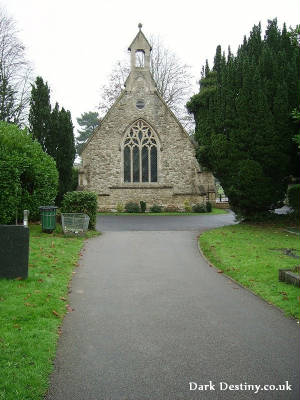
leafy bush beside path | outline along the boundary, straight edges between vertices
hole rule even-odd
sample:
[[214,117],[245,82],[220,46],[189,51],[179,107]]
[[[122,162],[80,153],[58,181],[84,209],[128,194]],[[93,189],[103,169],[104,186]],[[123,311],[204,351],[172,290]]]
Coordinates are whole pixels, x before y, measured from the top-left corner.
[[41,145],[37,141],[33,141],[32,137],[26,130],[22,130],[15,125],[2,122],[0,122],[0,224],[9,224],[14,223],[17,209],[19,217],[23,215],[23,210],[27,208],[30,212],[30,219],[35,219],[39,218],[39,206],[55,204],[54,203],[57,192],[58,180],[58,175],[55,162],[50,156],[43,152]]

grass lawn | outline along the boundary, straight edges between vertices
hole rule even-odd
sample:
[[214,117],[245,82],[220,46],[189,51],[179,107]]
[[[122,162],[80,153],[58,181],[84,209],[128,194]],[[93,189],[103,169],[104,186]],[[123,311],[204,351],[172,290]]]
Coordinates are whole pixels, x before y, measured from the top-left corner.
[[122,213],[116,212],[102,212],[98,213],[98,215],[102,215],[129,216],[135,215],[142,216],[177,216],[198,215],[208,215],[221,214],[225,214],[229,211],[222,209],[213,208],[211,213],[204,213],[184,212],[165,212],[155,213],[151,212],[141,213],[136,213],[120,212]]
[[[73,271],[77,264],[80,252],[85,238],[65,237],[61,234],[50,234],[42,233],[39,225],[30,226],[30,242],[29,275],[28,280],[14,280],[0,279],[0,400],[34,400],[41,399],[47,389],[49,375],[53,368],[52,363],[55,356],[56,345],[63,316],[70,309],[68,305],[68,285]],[[89,232],[87,236],[92,236],[97,233]]]
[[205,255],[217,268],[269,302],[280,308],[287,315],[300,318],[299,301],[300,290],[297,287],[278,281],[278,270],[282,268],[290,268],[300,264],[300,260],[286,255],[282,249],[296,249],[293,254],[300,256],[300,245],[299,236],[285,231],[284,225],[275,223],[271,224],[254,225],[243,223],[238,225],[222,227],[203,233],[199,239],[200,247]]

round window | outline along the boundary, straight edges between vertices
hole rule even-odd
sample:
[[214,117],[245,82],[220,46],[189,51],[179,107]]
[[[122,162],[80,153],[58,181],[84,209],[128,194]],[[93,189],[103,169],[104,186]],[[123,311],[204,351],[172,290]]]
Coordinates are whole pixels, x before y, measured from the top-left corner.
[[143,109],[145,105],[145,104],[144,100],[141,99],[137,100],[136,105],[136,107],[139,109]]

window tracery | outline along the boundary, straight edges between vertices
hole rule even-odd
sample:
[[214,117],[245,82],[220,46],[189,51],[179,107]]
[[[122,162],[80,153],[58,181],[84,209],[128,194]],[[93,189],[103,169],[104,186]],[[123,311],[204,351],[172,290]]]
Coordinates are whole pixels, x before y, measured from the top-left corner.
[[124,182],[132,183],[135,182],[139,183],[154,182],[158,182],[158,153],[159,145],[157,136],[151,127],[143,120],[138,120],[130,127],[124,138],[123,145],[123,174]]

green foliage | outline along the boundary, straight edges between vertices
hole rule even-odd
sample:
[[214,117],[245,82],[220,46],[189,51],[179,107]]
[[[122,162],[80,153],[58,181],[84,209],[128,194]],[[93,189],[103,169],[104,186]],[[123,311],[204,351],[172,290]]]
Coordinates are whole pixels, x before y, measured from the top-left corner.
[[216,186],[217,195],[219,196],[220,195],[223,197],[225,195],[224,191],[222,187],[219,183],[220,182],[216,182],[215,186]]
[[289,188],[287,193],[288,197],[288,202],[289,206],[293,208],[294,212],[298,215],[300,214],[300,184],[299,184],[292,186]]
[[212,205],[208,200],[206,203],[206,212],[210,213],[211,211],[212,213]]
[[74,141],[73,126],[70,112],[63,108],[60,110],[57,102],[51,114],[51,133],[54,145],[52,150],[54,154],[53,155],[56,161],[58,172],[59,170],[59,188],[58,195],[55,202],[60,205],[65,193],[73,189],[73,165],[75,157],[75,146]]
[[68,192],[64,195],[61,207],[61,213],[83,213],[87,214],[90,218],[89,229],[95,229],[96,224],[97,206],[97,196],[94,192],[80,191],[75,191],[71,192]]
[[196,203],[198,204],[194,204],[192,208],[192,211],[195,213],[204,213],[206,212],[206,208],[205,208],[204,204]]
[[292,117],[295,123],[297,123],[298,127],[298,133],[293,138],[294,142],[296,142],[298,146],[298,149],[300,149],[300,133],[299,129],[300,119],[300,111],[298,109],[294,109],[291,114]]
[[300,46],[300,26],[299,24],[294,28],[290,27],[290,29],[288,33],[287,33],[292,42],[296,45]]
[[82,113],[80,118],[77,118],[77,123],[83,128],[80,130],[78,130],[79,135],[76,139],[76,151],[78,155],[80,155],[85,144],[94,131],[99,125],[100,121],[99,117],[98,112],[93,112],[88,112]]
[[36,78],[35,84],[32,84],[30,104],[29,121],[29,129],[33,136],[33,138],[38,140],[42,147],[44,151],[53,156],[54,151],[51,150],[51,127],[50,123],[51,113],[50,94],[50,90],[46,81],[45,84],[43,80],[40,76]]
[[129,213],[139,213],[140,211],[139,205],[137,203],[133,202],[127,202],[125,205],[125,211]]
[[146,202],[142,201],[140,201],[140,208],[142,213],[145,213],[146,209]]
[[78,260],[80,251],[84,242],[84,238],[67,238],[63,235],[49,234],[42,233],[39,225],[30,226],[29,276],[27,280],[16,280],[0,279],[1,306],[0,311],[0,400],[7,400],[41,400],[44,396],[49,384],[49,376],[53,369],[53,360],[55,356],[59,327],[66,312],[66,302],[62,299],[67,299],[68,293],[68,285]]
[[187,200],[184,201],[184,206],[185,212],[192,212],[192,208],[191,203]]
[[118,204],[117,202],[117,207],[116,205],[117,211],[118,213],[122,213],[124,210],[124,205],[123,204],[119,202]]
[[78,180],[79,172],[78,168],[72,167],[72,184],[71,191],[76,191],[78,186]]
[[168,205],[164,208],[164,212],[166,213],[170,212],[168,213],[179,213],[180,211],[178,206],[171,204],[169,205]]
[[287,315],[291,315],[297,318],[300,318],[299,299],[299,288],[279,281],[278,278],[278,270],[281,268],[295,268],[295,259],[281,253],[280,249],[297,249],[295,253],[299,253],[300,247],[299,237],[286,231],[281,226],[291,226],[291,220],[286,220],[286,216],[278,216],[280,220],[274,219],[268,224],[252,224],[241,223],[236,225],[223,227],[205,232],[199,237],[199,243],[203,252],[210,262],[214,264],[217,269],[222,271],[270,303],[274,304],[282,309]]
[[194,204],[192,208],[192,211],[195,213],[208,213],[212,212],[212,204],[210,202],[206,202],[206,204],[200,203]]
[[55,197],[57,193],[58,175],[54,160],[42,150],[41,146],[37,141],[33,141],[31,136],[26,130],[22,130],[12,124],[1,122],[0,125],[0,224],[9,224],[14,223],[16,215],[16,210],[19,217],[23,216],[23,210],[27,208],[30,212],[29,219],[34,220],[39,218],[39,206],[54,204]]
[[236,57],[230,51],[226,59],[218,45],[212,71],[208,66],[203,70],[199,94],[193,96],[187,105],[190,112],[194,114],[196,125],[195,139],[198,143],[197,158],[202,165],[211,170],[222,186],[234,211],[242,217],[251,218],[255,215],[279,207],[285,195],[290,175],[298,176],[298,149],[292,138],[297,134],[297,127],[290,116],[293,109],[299,109],[300,95],[300,55],[298,42],[291,39],[285,27],[280,31],[277,25],[277,20],[269,21],[264,40],[262,38],[260,25],[253,27],[249,39],[245,38],[243,44],[239,47]]
[[12,122],[17,122],[15,117],[15,111],[17,107],[15,103],[16,103],[16,93],[15,91],[9,83],[9,79],[5,76],[3,76],[2,72],[2,68],[1,70],[0,85],[0,119],[1,121]]
[[152,204],[154,205],[150,208],[150,212],[155,213],[161,213],[162,211],[162,206],[156,204]]
[[72,120],[70,112],[63,108],[60,110],[57,102],[51,111],[50,98],[50,90],[46,82],[45,84],[42,78],[38,77],[34,85],[32,85],[29,119],[30,126],[30,130],[35,138],[41,143],[43,150],[55,159],[59,175],[59,188],[56,202],[59,206],[65,193],[74,189],[74,174],[72,170],[75,157],[75,147]]

